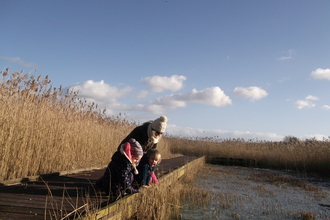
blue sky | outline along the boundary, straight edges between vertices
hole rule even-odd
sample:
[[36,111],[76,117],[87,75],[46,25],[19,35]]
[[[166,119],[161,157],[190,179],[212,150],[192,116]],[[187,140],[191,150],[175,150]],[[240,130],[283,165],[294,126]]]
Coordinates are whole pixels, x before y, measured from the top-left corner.
[[329,136],[330,106],[330,0],[311,1],[291,0],[239,0],[145,0],[141,1],[111,0],[87,1],[1,0],[0,31],[0,71],[10,67],[10,72],[20,71],[29,72],[34,75],[49,75],[54,87],[64,87],[79,90],[80,96],[97,103],[101,109],[106,108],[109,115],[125,113],[127,118],[141,123],[165,115],[169,118],[167,134],[193,137],[202,136],[280,141],[284,136],[291,135],[302,139],[315,137],[319,139]]

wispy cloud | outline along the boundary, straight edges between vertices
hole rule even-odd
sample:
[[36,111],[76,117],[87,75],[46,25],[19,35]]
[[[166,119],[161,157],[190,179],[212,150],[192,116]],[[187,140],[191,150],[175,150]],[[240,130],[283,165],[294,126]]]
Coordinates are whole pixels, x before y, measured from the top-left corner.
[[138,92],[135,97],[139,99],[144,98],[149,94],[149,91],[145,90]]
[[315,96],[310,95],[304,98],[306,99],[303,100],[298,100],[295,102],[295,106],[299,109],[308,108],[312,108],[316,106],[316,104],[312,101],[316,101],[320,99],[319,98]]
[[278,82],[281,83],[285,82],[290,80],[291,79],[287,77],[283,77],[279,79]]
[[319,100],[319,98],[315,96],[309,95],[304,99],[309,100]]
[[311,74],[310,74],[312,78],[319,79],[323,80],[322,79],[330,80],[330,69],[323,69],[320,68],[316,69],[317,70],[311,72]]
[[170,108],[185,107],[187,102],[197,103],[202,104],[214,106],[221,107],[232,104],[232,100],[218,87],[211,87],[200,91],[193,89],[192,91],[185,94],[174,94],[158,98],[152,103],[156,104],[163,105],[170,107]]
[[295,50],[294,49],[290,49],[287,51],[283,52],[285,55],[281,57],[277,58],[277,60],[281,60],[280,61],[292,59],[294,54],[295,54]]
[[155,76],[143,78],[140,82],[145,85],[147,85],[152,92],[162,92],[166,90],[172,91],[172,92],[180,90],[183,88],[183,83],[186,79],[186,77],[181,75],[182,76],[176,75],[174,75],[170,77],[162,76]]
[[268,93],[263,89],[259,87],[253,86],[251,87],[236,87],[233,92],[233,93],[236,97],[240,97],[249,99],[252,101],[256,101],[265,97],[268,96]]
[[310,101],[306,100],[297,100],[295,103],[296,107],[299,109],[307,108],[311,108],[315,107],[315,104]]
[[36,69],[39,67],[35,64],[30,62],[25,61],[18,57],[10,57],[0,56],[0,59],[8,61],[21,65],[25,67]]
[[330,110],[330,106],[328,105],[324,105],[323,104],[322,109],[329,110]]

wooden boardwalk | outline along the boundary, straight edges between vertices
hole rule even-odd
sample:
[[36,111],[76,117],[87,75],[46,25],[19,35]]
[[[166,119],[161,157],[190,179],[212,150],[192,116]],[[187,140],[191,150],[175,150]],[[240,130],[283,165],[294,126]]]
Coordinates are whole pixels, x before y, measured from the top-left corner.
[[[94,188],[95,181],[103,175],[105,168],[82,171],[77,173],[65,172],[61,172],[50,175],[43,175],[37,178],[25,178],[16,184],[6,185],[9,182],[0,183],[0,220],[27,220],[31,219],[35,220],[58,219],[73,219],[79,216],[80,212],[85,209],[86,203],[91,201],[102,205],[106,200],[105,195]],[[192,156],[183,156],[170,159],[163,159],[157,170],[157,175],[160,177],[182,166],[197,158]]]

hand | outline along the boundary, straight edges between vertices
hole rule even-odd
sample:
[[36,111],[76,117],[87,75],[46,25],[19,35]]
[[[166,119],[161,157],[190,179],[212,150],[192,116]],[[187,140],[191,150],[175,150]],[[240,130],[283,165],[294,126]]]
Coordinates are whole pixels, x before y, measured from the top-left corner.
[[139,189],[127,188],[126,191],[127,194],[131,194],[140,193],[141,191]]
[[132,192],[132,194],[136,193],[140,193],[142,192],[138,189],[133,189]]

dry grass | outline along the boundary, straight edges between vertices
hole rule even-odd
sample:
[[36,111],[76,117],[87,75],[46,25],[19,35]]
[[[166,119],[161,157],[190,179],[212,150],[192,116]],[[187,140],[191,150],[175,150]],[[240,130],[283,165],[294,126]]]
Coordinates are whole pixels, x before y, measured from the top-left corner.
[[[135,122],[126,120],[124,115],[107,117],[104,110],[98,109],[96,103],[89,103],[85,100],[79,98],[77,92],[65,91],[60,88],[53,88],[48,77],[42,78],[16,72],[10,75],[8,69],[4,72],[0,72],[2,76],[0,80],[0,175],[0,181],[47,173],[108,164],[112,155],[123,138],[137,125]],[[159,149],[162,153],[162,158],[171,157],[166,140],[159,143]]]
[[[107,164],[120,142],[138,123],[126,120],[124,115],[113,116],[109,117],[105,114],[105,110],[99,110],[96,103],[89,103],[85,100],[79,98],[77,92],[65,91],[61,88],[52,88],[48,75],[44,78],[16,72],[10,75],[8,69],[2,73],[0,84],[0,181],[52,172]],[[159,149],[162,153],[162,158],[170,158],[179,154],[190,155],[198,155],[227,158],[241,158],[255,161],[255,166],[286,170],[295,170],[301,173],[308,172],[330,174],[330,141],[326,139],[322,141],[312,139],[303,141],[281,142],[247,141],[240,139],[220,139],[216,137],[204,138],[184,138],[172,136],[165,136],[159,145]]]
[[[121,141],[138,123],[126,120],[125,115],[107,116],[104,110],[98,109],[97,104],[79,98],[76,92],[65,91],[61,88],[53,88],[48,77],[43,78],[15,72],[11,75],[8,69],[2,73],[0,81],[0,181],[47,173],[107,164]],[[295,170],[301,173],[308,172],[314,172],[326,174],[330,174],[330,140],[318,141],[313,139],[304,141],[284,142],[245,141],[241,139],[195,138],[184,138],[172,136],[166,136],[157,147],[162,153],[162,158],[170,158],[180,154],[229,158],[241,158],[255,160],[258,166],[277,169]],[[196,172],[187,172],[191,174],[186,176],[174,187],[164,187],[160,184],[143,193],[138,204],[144,209],[137,209],[136,219],[168,219],[169,215],[179,218],[180,205],[182,201],[190,201],[190,205],[199,205],[208,203],[210,196],[207,192],[188,185],[194,178]],[[267,181],[280,182],[287,182],[313,192],[318,192],[318,189],[304,183],[273,176],[266,176]],[[224,193],[220,195],[222,208],[228,208],[232,206],[233,196]],[[301,219],[315,219],[313,213],[301,213]],[[78,209],[94,209],[86,206],[82,207],[73,200],[72,205]],[[63,213],[47,213],[55,218],[63,217]],[[61,210],[56,202],[52,201],[55,210]],[[233,218],[239,218],[237,214],[233,213]],[[272,192],[259,189],[267,194]]]
[[136,203],[136,215],[131,219],[159,219],[163,220],[170,219],[180,219],[180,209],[182,201],[188,202],[192,206],[200,206],[208,204],[210,197],[206,190],[200,189],[192,185],[198,173],[203,167],[203,162],[190,165],[184,175],[179,180],[179,181],[172,185],[168,185],[167,183],[159,183],[148,189],[143,192]]
[[306,191],[313,193],[314,197],[319,200],[326,197],[327,195],[321,188],[307,183],[308,182],[298,180],[290,176],[281,176],[271,172],[263,172],[265,173],[249,175],[247,179],[252,180],[260,182],[267,182],[275,185],[281,188],[285,188],[288,183],[292,186],[301,188],[305,190]]
[[254,141],[245,141],[241,139],[228,139],[224,140],[216,138],[189,138],[171,137],[169,140],[172,152],[187,155],[202,155],[212,157],[239,159],[243,159],[235,162],[263,168],[269,168],[283,170],[294,170],[302,174],[306,173],[318,173],[328,175],[330,172],[330,139],[326,139],[322,141],[318,141],[314,139],[307,139],[303,141],[287,142],[276,142]]
[[300,215],[301,219],[304,220],[315,220],[316,218],[316,217],[315,213],[307,212],[302,212]]
[[57,195],[53,195],[53,193],[45,180],[44,183],[48,190],[48,194],[46,198],[44,217],[45,220],[48,219],[61,220],[78,219],[86,216],[90,219],[93,219],[92,214],[99,210],[104,200],[102,196],[99,191],[95,189],[91,182],[89,188],[75,188],[76,193],[68,192],[72,189],[67,189],[64,187],[62,192],[62,196]]

